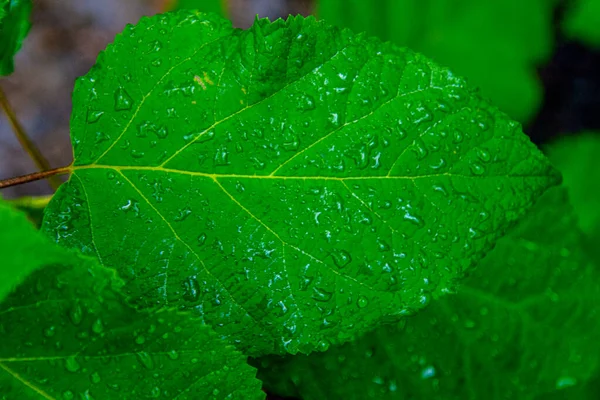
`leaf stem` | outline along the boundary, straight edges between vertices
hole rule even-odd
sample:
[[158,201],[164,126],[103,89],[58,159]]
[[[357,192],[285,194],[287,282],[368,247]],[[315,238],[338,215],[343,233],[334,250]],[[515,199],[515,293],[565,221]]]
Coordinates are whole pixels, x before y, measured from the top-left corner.
[[[1,86],[0,88],[0,106],[4,111],[13,129],[15,135],[22,147],[29,155],[40,171],[49,171],[51,168],[49,162],[44,157],[40,151],[27,134],[19,121]],[[48,175],[48,180],[51,187],[55,190],[59,187],[62,181],[53,175]]]
[[38,172],[33,173],[25,175],[4,180],[0,180],[0,189],[6,188],[17,185],[31,182],[43,179],[47,179],[55,176],[70,173],[72,170],[71,164],[70,166],[66,166],[54,169]]

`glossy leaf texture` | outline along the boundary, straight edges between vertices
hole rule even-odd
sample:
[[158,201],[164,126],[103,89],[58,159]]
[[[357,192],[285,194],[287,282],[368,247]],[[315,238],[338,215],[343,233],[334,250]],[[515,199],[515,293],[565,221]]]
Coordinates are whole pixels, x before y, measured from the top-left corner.
[[76,84],[71,128],[75,159],[71,180],[59,190],[45,212],[44,230],[60,243],[96,256],[105,266],[117,268],[127,282],[126,290],[141,307],[167,305],[197,312],[222,335],[251,355],[307,352],[348,341],[387,320],[397,320],[424,307],[432,299],[453,290],[455,283],[529,207],[540,193],[559,179],[557,173],[514,123],[465,87],[465,82],[420,55],[301,16],[274,22],[259,19],[249,31],[231,29],[229,22],[214,16],[181,12],[142,19],[137,26],[129,26],[99,58],[97,65]]
[[600,132],[583,132],[576,135],[562,137],[547,147],[546,151],[553,164],[562,172],[564,185],[568,189],[571,201],[579,218],[579,225],[584,233],[591,234],[596,231],[600,234],[600,187],[595,183],[600,181],[600,163],[597,158],[600,153]]
[[566,36],[572,39],[579,40],[586,44],[597,48],[600,47],[600,0],[573,0],[568,4],[563,23],[563,30]]
[[382,327],[353,343],[308,356],[263,359],[259,377],[266,381],[266,387],[278,394],[297,395],[306,400],[317,399],[544,399],[551,394],[576,385],[583,385],[597,368],[600,345],[597,340],[600,324],[597,303],[600,293],[599,269],[586,260],[581,248],[581,237],[564,189],[558,188],[548,192],[513,232],[502,238],[456,295],[448,296],[432,303],[427,309],[398,326]]
[[[122,283],[111,270],[98,266],[96,261],[58,247],[36,231],[23,215],[4,217],[5,210],[0,208],[0,247],[3,255],[0,271],[18,273],[25,265],[46,264],[26,277],[0,304],[0,398],[5,399],[140,399],[161,398],[194,399],[264,399],[255,369],[247,365],[245,357],[223,341],[208,327],[189,314],[170,310],[161,310],[151,314],[138,312],[126,303],[119,289]],[[6,240],[5,232],[12,232],[16,240]],[[0,282],[5,283],[6,275]]]
[[[49,240],[45,237],[35,233],[33,225],[19,212],[14,209],[6,202],[0,199],[0,245],[2,249],[2,261],[0,265],[0,302],[19,284],[32,272],[44,266],[60,262],[65,251],[55,246],[49,248],[44,252],[37,252],[40,247],[48,246]],[[39,254],[33,258],[32,254]]]
[[200,12],[211,12],[221,16],[227,16],[227,6],[228,0],[173,0],[174,5],[173,10],[181,10],[185,9],[196,10]]
[[30,17],[32,5],[30,0],[0,0],[0,76],[10,75],[14,69],[14,64],[13,57],[21,47],[22,42],[31,28]]
[[318,0],[317,13],[320,18],[337,25],[350,28],[357,32],[364,32],[415,50],[450,68],[456,73],[467,77],[470,84],[480,87],[484,96],[489,97],[494,104],[514,118],[523,122],[530,120],[539,107],[542,95],[542,87],[536,76],[536,68],[548,58],[552,49],[552,16],[555,0],[532,0],[524,2],[520,0],[481,1],[477,0],[385,0],[373,1],[351,0]]

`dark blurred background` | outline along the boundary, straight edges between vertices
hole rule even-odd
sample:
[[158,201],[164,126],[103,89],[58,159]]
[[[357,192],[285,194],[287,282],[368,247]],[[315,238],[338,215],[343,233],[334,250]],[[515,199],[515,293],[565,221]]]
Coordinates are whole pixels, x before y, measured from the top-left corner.
[[[15,73],[0,82],[24,126],[54,168],[69,164],[72,158],[69,136],[69,119],[71,107],[71,93],[75,79],[85,74],[94,63],[97,55],[127,23],[136,23],[141,16],[154,14],[165,9],[167,0],[34,0],[33,27],[16,59]],[[554,10],[554,41],[552,55],[548,61],[538,66],[537,71],[543,85],[543,99],[535,117],[525,125],[525,130],[537,144],[544,144],[558,135],[572,134],[584,130],[600,129],[600,50],[565,38],[560,29],[560,22],[565,11],[565,1]],[[235,27],[248,27],[252,22],[255,14],[272,18],[300,13],[306,15],[313,11],[312,0],[229,0],[229,7]],[[16,140],[4,115],[0,112],[0,179],[35,172],[35,166]],[[2,194],[6,197],[51,193],[48,184],[42,181],[5,190]]]

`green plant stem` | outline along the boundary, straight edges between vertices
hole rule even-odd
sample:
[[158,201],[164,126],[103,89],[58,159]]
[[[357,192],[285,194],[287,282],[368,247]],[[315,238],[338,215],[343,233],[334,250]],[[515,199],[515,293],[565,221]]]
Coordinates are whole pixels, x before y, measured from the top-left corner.
[[[20,123],[5,94],[0,86],[0,106],[4,111],[13,129],[15,135],[22,147],[29,155],[40,171],[49,171],[51,168],[49,163],[29,137]],[[51,187],[55,190],[59,187],[62,182],[57,176],[52,175],[48,175],[47,178]]]
[[71,166],[67,166],[58,168],[39,172],[37,172],[25,175],[4,180],[0,180],[0,189],[31,182],[43,179],[48,179],[60,175],[70,173],[72,170]]

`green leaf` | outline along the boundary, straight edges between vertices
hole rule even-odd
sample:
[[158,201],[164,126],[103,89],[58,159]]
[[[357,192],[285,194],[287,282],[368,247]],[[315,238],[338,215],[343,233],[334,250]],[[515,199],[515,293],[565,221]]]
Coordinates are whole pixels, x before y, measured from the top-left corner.
[[383,327],[352,344],[333,348],[324,353],[280,359],[264,359],[262,374],[269,388],[283,394],[298,394],[304,399],[533,399],[586,381],[598,366],[600,323],[597,305],[600,292],[599,270],[587,262],[581,251],[581,236],[576,227],[576,220],[563,189],[554,189],[545,195],[516,229],[502,239],[455,296],[447,296],[431,304],[428,309],[407,320],[404,327]]
[[559,176],[515,124],[466,88],[463,81],[420,55],[302,17],[276,21],[258,20],[249,31],[233,30],[224,19],[181,12],[148,18],[126,29],[100,57],[96,67],[76,84],[71,128],[75,159],[71,180],[59,190],[46,210],[44,230],[61,244],[85,250],[125,276],[127,293],[141,306],[169,305],[197,312],[222,335],[252,355],[326,349],[330,343],[343,343],[387,320],[397,320],[424,307],[433,298],[446,294],[548,185],[555,184]]
[[[6,296],[33,271],[43,266],[59,262],[65,251],[55,246],[48,246],[51,242],[43,236],[36,233],[31,223],[19,212],[0,199],[0,244],[2,251],[2,259],[0,269],[0,302]],[[39,248],[46,248],[46,251],[40,251]],[[32,257],[33,253],[37,257]]]
[[570,6],[567,10],[563,24],[563,29],[567,37],[580,40],[585,43],[591,46],[600,47],[600,0],[574,0],[570,2]]
[[590,234],[596,230],[600,231],[600,187],[592,182],[600,182],[600,161],[597,160],[600,153],[600,134],[593,132],[584,132],[574,136],[565,136],[551,144],[546,150],[551,162],[563,173],[563,183],[567,187],[571,200],[579,219],[579,225],[585,233]]
[[542,96],[542,87],[537,78],[536,67],[548,58],[552,50],[552,16],[555,0],[509,0],[495,1],[463,0],[458,2],[453,0],[382,0],[375,3],[361,0],[319,0],[317,10],[319,16],[336,25],[367,33],[423,53],[437,62],[468,78],[470,83],[481,88],[483,95],[490,98],[493,103],[516,119],[525,122],[531,119],[539,107]]
[[568,190],[572,202],[578,217],[579,226],[586,235],[585,246],[588,254],[600,269],[600,211],[598,205],[600,201],[600,190],[594,182],[600,182],[600,162],[597,157],[600,147],[600,135],[596,132],[583,132],[577,135],[562,137],[547,147],[546,151],[552,162],[563,172],[564,184]]
[[173,10],[178,10],[189,9],[196,10],[202,12],[211,12],[221,16],[226,16],[227,0],[176,0],[174,5]]
[[30,221],[37,227],[40,228],[43,218],[44,210],[47,205],[52,197],[52,195],[45,196],[27,196],[14,199],[10,200],[6,200],[8,204],[17,209],[25,213]]
[[0,76],[10,75],[14,69],[14,65],[13,58],[17,51],[21,48],[22,42],[31,27],[30,18],[32,5],[30,0],[0,0]]
[[[152,314],[137,312],[125,302],[118,289],[122,284],[112,271],[98,266],[95,261],[58,247],[40,234],[28,222],[24,216],[0,204],[0,248],[2,252],[1,283],[4,292],[6,281],[16,274],[22,283],[0,305],[0,391],[2,399],[146,399],[162,397],[184,399],[263,399],[259,381],[255,379],[255,370],[247,365],[245,357],[218,338],[212,330],[187,314],[164,310]],[[30,265],[47,265],[22,280]],[[14,240],[6,240],[9,233],[13,233]]]

